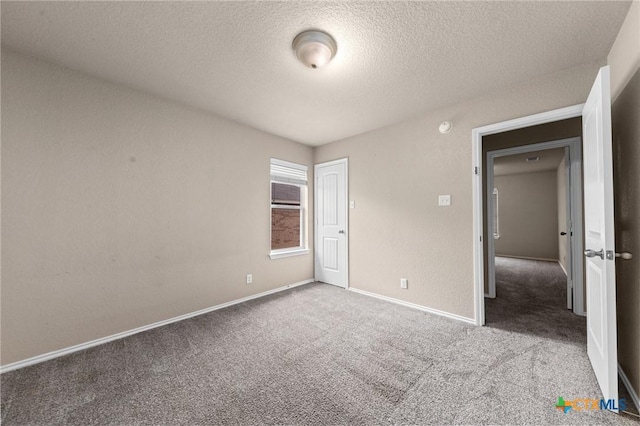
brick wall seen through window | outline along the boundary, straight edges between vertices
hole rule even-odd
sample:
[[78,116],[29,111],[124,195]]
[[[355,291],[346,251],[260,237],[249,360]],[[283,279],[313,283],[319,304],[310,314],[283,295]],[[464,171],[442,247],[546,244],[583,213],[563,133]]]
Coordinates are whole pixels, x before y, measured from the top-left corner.
[[271,249],[275,250],[291,248],[296,248],[301,246],[301,217],[302,213],[301,204],[301,187],[294,185],[272,182],[271,187],[272,200],[271,201]]

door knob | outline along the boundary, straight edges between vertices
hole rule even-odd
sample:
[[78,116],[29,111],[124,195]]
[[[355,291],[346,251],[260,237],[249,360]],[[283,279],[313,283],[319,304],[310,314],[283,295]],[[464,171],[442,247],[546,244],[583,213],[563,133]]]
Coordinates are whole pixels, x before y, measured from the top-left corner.
[[567,233],[563,231],[564,232],[560,232],[560,235],[563,236],[567,234]]
[[338,233],[343,234],[345,234],[345,231],[343,230],[339,230]]
[[587,257],[592,258],[596,256],[598,256],[602,259],[604,259],[604,250],[602,249],[598,251],[595,251],[591,249],[588,249],[584,251],[584,255]]
[[615,257],[624,259],[625,260],[633,259],[632,258],[632,254],[628,252],[623,252],[621,253],[615,253]]

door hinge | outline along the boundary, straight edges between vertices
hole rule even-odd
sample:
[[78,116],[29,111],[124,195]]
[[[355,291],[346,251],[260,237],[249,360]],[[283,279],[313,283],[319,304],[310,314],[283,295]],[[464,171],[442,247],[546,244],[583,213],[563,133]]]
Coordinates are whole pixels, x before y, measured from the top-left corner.
[[476,165],[474,168],[474,174],[477,175],[478,175],[478,168]]
[[481,243],[482,241],[482,236],[479,237],[480,241]]

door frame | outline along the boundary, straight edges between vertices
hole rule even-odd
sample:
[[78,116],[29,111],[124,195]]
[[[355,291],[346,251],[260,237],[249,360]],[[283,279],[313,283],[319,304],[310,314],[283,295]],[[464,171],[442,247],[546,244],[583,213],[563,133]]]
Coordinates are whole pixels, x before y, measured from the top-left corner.
[[[582,149],[580,136],[553,141],[489,151],[487,153],[487,194],[490,194],[494,185],[494,172],[493,167],[495,158],[518,154],[558,148],[565,148],[566,163],[571,165],[570,172],[566,182],[567,194],[567,207],[568,213],[567,218],[571,225],[566,231],[569,235],[569,247],[570,269],[567,273],[567,293],[569,298],[571,289],[573,289],[573,313],[584,316],[584,291],[583,259],[582,255],[584,244],[582,229],[583,204],[582,195]],[[488,220],[487,248],[488,284],[488,292],[485,297],[496,298],[495,265],[495,239],[491,237],[494,233],[493,220]],[[493,218],[493,203],[487,203],[488,216]]]
[[583,104],[571,106],[488,125],[472,129],[472,157],[473,221],[474,281],[474,314],[475,324],[480,326],[485,324],[484,281],[484,264],[483,231],[483,182],[482,178],[483,170],[482,145],[482,137],[503,132],[582,116]]
[[314,165],[314,217],[313,221],[314,227],[314,280],[317,281],[316,271],[317,265],[317,261],[316,261],[320,248],[319,249],[318,230],[318,200],[319,194],[317,182],[318,178],[317,173],[318,168],[339,164],[344,164],[345,170],[345,216],[346,220],[345,227],[345,285],[344,289],[349,289],[349,241],[350,237],[349,226],[349,178],[348,157],[325,162]]

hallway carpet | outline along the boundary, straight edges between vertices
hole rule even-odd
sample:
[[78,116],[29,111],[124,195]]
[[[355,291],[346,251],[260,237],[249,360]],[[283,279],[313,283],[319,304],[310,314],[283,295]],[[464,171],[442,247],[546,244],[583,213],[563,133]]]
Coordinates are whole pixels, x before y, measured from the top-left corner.
[[516,332],[526,333],[585,346],[586,342],[586,317],[576,315],[567,309],[566,296],[566,276],[557,262],[552,262],[503,257],[496,257],[496,289],[497,297],[493,299],[485,298],[486,314],[486,326]]
[[[584,320],[562,316],[524,314],[507,306],[510,312],[496,313],[497,299],[488,304],[489,327],[477,327],[316,282],[143,333],[51,361],[1,375],[2,425],[47,424],[92,425],[96,424],[237,425],[272,424],[329,425],[356,424],[637,424],[627,418],[608,412],[570,412],[566,414],[554,407],[558,398],[599,398],[599,391],[588,362],[581,330]],[[514,327],[508,325],[510,314],[516,315]],[[499,294],[508,294],[500,286]]]

